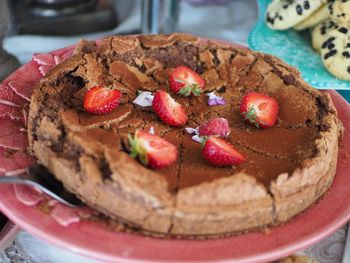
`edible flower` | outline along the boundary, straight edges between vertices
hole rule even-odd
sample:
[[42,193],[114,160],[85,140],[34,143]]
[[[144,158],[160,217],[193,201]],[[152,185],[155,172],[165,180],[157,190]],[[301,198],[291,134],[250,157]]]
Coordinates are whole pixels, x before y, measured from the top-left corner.
[[209,106],[224,105],[226,104],[225,100],[221,97],[216,95],[214,92],[211,92],[206,94],[209,98],[208,99],[208,104]]
[[205,138],[198,136],[200,135],[195,134],[197,135],[192,136],[192,140],[200,143],[203,143],[204,139]]
[[138,105],[142,107],[148,107],[152,106],[153,101],[154,97],[152,93],[148,91],[141,91],[138,96],[137,96],[133,102],[133,103]]
[[193,140],[197,142],[202,143],[204,139],[203,138],[199,136],[199,127],[194,128],[188,127],[185,128],[185,129],[187,133],[192,134],[193,134],[192,139]]
[[197,134],[198,136],[199,132],[199,127],[194,128],[188,127],[185,128],[185,129],[187,133],[192,134]]

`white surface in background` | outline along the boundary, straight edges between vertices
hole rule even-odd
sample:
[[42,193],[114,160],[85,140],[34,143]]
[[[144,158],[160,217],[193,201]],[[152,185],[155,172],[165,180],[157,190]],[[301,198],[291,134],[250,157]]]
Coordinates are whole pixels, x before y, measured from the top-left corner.
[[[134,4],[135,0],[126,1],[124,0],[113,0],[115,1],[117,17],[122,23],[117,26],[114,30],[110,31],[96,33],[83,35],[65,37],[55,36],[26,35],[15,35],[6,37],[4,41],[4,48],[10,53],[16,56],[22,65],[23,64],[31,60],[33,54],[40,52],[48,52],[72,45],[82,38],[92,40],[105,36],[115,34],[132,30],[137,28],[140,23],[139,8],[138,4],[134,9]],[[137,4],[139,1],[136,1]]]
[[50,245],[39,240],[35,238],[26,232],[21,232],[18,236],[16,240],[16,245],[18,250],[22,252],[22,256],[27,260],[34,263],[44,263],[42,262],[49,263],[97,263],[97,261],[80,256],[76,254],[71,253],[66,250]]
[[185,2],[182,3],[179,22],[179,31],[187,32],[205,37],[227,40],[229,41],[246,45],[248,35],[257,18],[257,6],[255,1],[251,0],[231,0],[228,4],[224,5],[210,6],[194,6],[190,5]]

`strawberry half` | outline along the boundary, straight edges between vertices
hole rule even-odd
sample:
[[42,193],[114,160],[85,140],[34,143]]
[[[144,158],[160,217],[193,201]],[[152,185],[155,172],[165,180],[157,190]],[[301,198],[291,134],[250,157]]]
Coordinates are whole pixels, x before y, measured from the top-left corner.
[[223,139],[214,136],[210,136],[204,143],[202,150],[202,155],[206,161],[213,165],[218,166],[228,166],[241,164],[245,161],[245,157],[236,150],[233,146]]
[[164,123],[177,127],[182,126],[186,123],[188,119],[186,115],[185,111],[182,105],[178,103],[166,92],[162,90],[160,90],[155,93],[152,105],[155,113]]
[[202,136],[219,135],[217,136],[223,137],[223,138],[228,136],[230,132],[230,128],[227,119],[223,118],[214,118],[203,124],[199,127],[199,135]]
[[169,77],[169,81],[168,79],[170,89],[175,93],[181,95],[188,96],[192,94],[196,96],[200,95],[201,92],[204,86],[204,81],[198,74],[188,67],[184,66],[179,66],[174,69]]
[[105,114],[110,112],[116,108],[118,106],[119,102],[119,98],[121,97],[121,93],[119,90],[113,89],[98,85],[99,86],[95,86],[87,91],[84,97],[84,102],[83,104],[85,111],[95,114]]
[[156,169],[160,169],[169,166],[177,160],[178,152],[177,148],[172,144],[159,136],[139,130],[136,130],[134,138],[129,134],[128,137],[129,143],[131,147],[131,151],[130,155],[134,158],[138,156],[141,162],[145,165],[151,168]]
[[244,119],[251,124],[255,125],[258,128],[265,128],[272,127],[275,123],[277,119],[279,107],[277,101],[272,97],[262,94],[255,92],[251,92],[246,94],[243,98],[241,102],[240,108],[240,112]]

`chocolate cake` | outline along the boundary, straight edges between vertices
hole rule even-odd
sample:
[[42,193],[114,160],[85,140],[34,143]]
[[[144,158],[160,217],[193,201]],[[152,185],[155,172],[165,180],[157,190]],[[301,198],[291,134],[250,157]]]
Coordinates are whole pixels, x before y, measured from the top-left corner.
[[[30,106],[28,134],[32,152],[65,186],[88,205],[112,218],[122,221],[133,227],[146,231],[168,235],[213,236],[232,234],[284,222],[302,211],[318,199],[331,185],[336,169],[339,141],[343,129],[330,98],[326,93],[315,90],[302,80],[298,71],[275,57],[235,46],[206,41],[187,34],[119,36],[105,38],[98,46],[93,42],[81,41],[77,46],[75,55],[49,72],[34,90]],[[187,127],[195,127],[214,117],[227,118],[231,131],[227,140],[246,157],[246,162],[239,165],[226,167],[215,167],[206,162],[201,155],[201,145],[192,139],[183,127],[171,127],[161,122],[150,107],[141,107],[133,103],[139,91],[154,91],[162,89],[170,93],[167,80],[170,73],[176,66],[188,66],[205,80],[204,92],[198,96],[183,97],[172,94],[185,108],[188,118]],[[155,133],[177,146],[179,154],[177,161],[164,169],[156,170],[149,169],[129,155],[128,134],[134,134],[136,129],[148,131],[152,126]],[[239,112],[241,98],[250,90],[273,96],[279,103],[279,113],[277,123],[269,129],[259,129],[245,122]],[[111,112],[103,115],[95,115],[85,112],[83,106],[84,94],[95,85],[116,86],[122,93],[119,106]],[[226,105],[209,106],[207,93],[212,91],[226,100]]]

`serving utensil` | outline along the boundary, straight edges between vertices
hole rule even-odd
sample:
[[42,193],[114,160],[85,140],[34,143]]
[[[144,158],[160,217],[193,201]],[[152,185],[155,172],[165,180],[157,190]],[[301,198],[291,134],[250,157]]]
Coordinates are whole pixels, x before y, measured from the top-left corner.
[[66,191],[61,182],[56,179],[53,175],[48,172],[46,168],[40,165],[33,165],[27,169],[21,174],[14,176],[0,176],[0,184],[9,183],[29,185],[29,186],[33,186],[40,190],[51,197],[64,204],[72,207],[76,207],[82,205],[82,202],[73,194]]
[[347,233],[347,237],[344,249],[342,263],[346,263],[350,262],[350,225],[349,223]]

